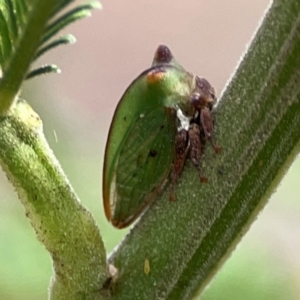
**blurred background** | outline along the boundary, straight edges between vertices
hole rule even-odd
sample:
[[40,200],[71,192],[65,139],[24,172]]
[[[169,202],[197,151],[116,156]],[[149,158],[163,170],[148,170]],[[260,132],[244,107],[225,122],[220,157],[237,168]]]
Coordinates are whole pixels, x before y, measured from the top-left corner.
[[[101,185],[102,167],[105,143],[113,112],[123,92],[137,75],[150,66],[156,47],[160,44],[168,45],[178,61],[188,70],[208,79],[220,93],[236,66],[268,5],[269,0],[235,0],[221,1],[217,0],[163,1],[159,0],[115,1],[102,0],[103,11],[93,11],[93,16],[68,27],[66,31],[75,35],[78,41],[75,45],[59,48],[46,55],[39,63],[56,63],[62,70],[62,75],[48,75],[26,82],[22,95],[42,118],[46,137],[82,202],[92,213],[100,226],[108,253],[121,240],[127,230],[116,230],[105,219],[102,206]],[[300,175],[300,160],[293,165],[268,204],[237,248],[207,289],[201,299],[279,299],[300,299],[300,217],[300,186],[297,180]],[[0,299],[47,299],[47,290],[52,272],[50,257],[44,248],[36,239],[35,234],[26,218],[21,204],[4,174],[0,171]]]

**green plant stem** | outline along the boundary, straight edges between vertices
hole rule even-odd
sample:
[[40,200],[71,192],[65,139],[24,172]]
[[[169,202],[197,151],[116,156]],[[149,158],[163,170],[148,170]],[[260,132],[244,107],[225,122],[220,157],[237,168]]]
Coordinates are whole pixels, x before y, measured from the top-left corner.
[[[274,0],[243,59],[228,85],[216,110],[216,122],[215,139],[222,148],[222,154],[216,155],[208,144],[205,149],[205,154],[202,160],[203,172],[209,179],[208,184],[200,184],[197,174],[190,162],[186,165],[176,190],[177,202],[170,202],[168,188],[154,203],[109,259],[119,270],[118,282],[114,290],[113,299],[161,299],[176,300],[189,299],[202,291],[238,243],[267,201],[299,151],[300,139],[300,2],[296,0]],[[147,273],[143,268],[147,261]]]
[[44,138],[41,120],[25,101],[19,100],[9,116],[0,118],[0,164],[13,184],[26,210],[26,214],[37,234],[38,238],[45,246],[51,255],[55,272],[50,289],[50,299],[104,299],[100,289],[107,278],[106,259],[106,252],[98,229],[93,218],[87,210],[82,206]]

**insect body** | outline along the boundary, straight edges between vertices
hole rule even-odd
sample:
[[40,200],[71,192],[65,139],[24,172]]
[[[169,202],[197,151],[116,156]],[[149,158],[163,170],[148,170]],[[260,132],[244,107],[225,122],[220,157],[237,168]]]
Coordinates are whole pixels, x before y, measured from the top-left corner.
[[184,70],[174,59],[169,49],[165,46],[159,46],[155,54],[152,66],[135,79],[125,92],[116,109],[110,129],[105,152],[103,175],[103,200],[106,217],[116,228],[124,228],[133,222],[144,210],[162,188],[171,172],[170,200],[175,200],[174,188],[183,168],[188,150],[192,161],[198,171],[201,181],[207,181],[201,173],[199,164],[203,142],[209,139],[217,153],[220,149],[212,143],[213,122],[210,112],[216,100],[214,90],[207,80],[191,74]]

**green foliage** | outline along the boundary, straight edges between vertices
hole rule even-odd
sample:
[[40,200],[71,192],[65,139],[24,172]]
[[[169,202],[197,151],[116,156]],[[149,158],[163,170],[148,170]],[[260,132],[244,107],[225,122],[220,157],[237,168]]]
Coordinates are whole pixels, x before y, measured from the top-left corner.
[[101,6],[97,0],[84,5],[81,5],[57,17],[65,7],[73,1],[69,0],[56,1],[46,0],[6,0],[0,4],[0,64],[2,76],[0,83],[0,115],[6,115],[14,102],[19,91],[22,83],[25,78],[30,78],[34,76],[51,72],[59,72],[59,69],[53,65],[47,65],[30,71],[30,66],[36,59],[49,50],[59,45],[66,44],[74,42],[74,38],[69,35],[63,37],[53,38],[57,33],[71,23],[90,15],[90,10]]

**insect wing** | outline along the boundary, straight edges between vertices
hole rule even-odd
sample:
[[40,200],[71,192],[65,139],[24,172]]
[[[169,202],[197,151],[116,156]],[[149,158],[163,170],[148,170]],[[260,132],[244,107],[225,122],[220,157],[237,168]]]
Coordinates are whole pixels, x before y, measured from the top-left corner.
[[176,132],[175,121],[174,115],[163,108],[158,108],[147,113],[140,119],[136,121],[125,143],[119,156],[115,179],[116,185],[116,192],[114,195],[114,204],[112,222],[121,226],[125,225],[132,222],[157,193],[169,173],[174,156],[174,140]]
[[148,74],[156,68],[151,68],[140,75],[131,85],[127,90],[118,105],[111,126],[105,153],[103,180],[103,198],[105,211],[107,219],[111,221],[114,226],[121,228],[130,224],[157,193],[169,173],[174,156],[174,143],[176,132],[176,114],[175,110],[164,106],[165,89],[161,89],[160,84],[154,81],[152,75],[150,85]]

